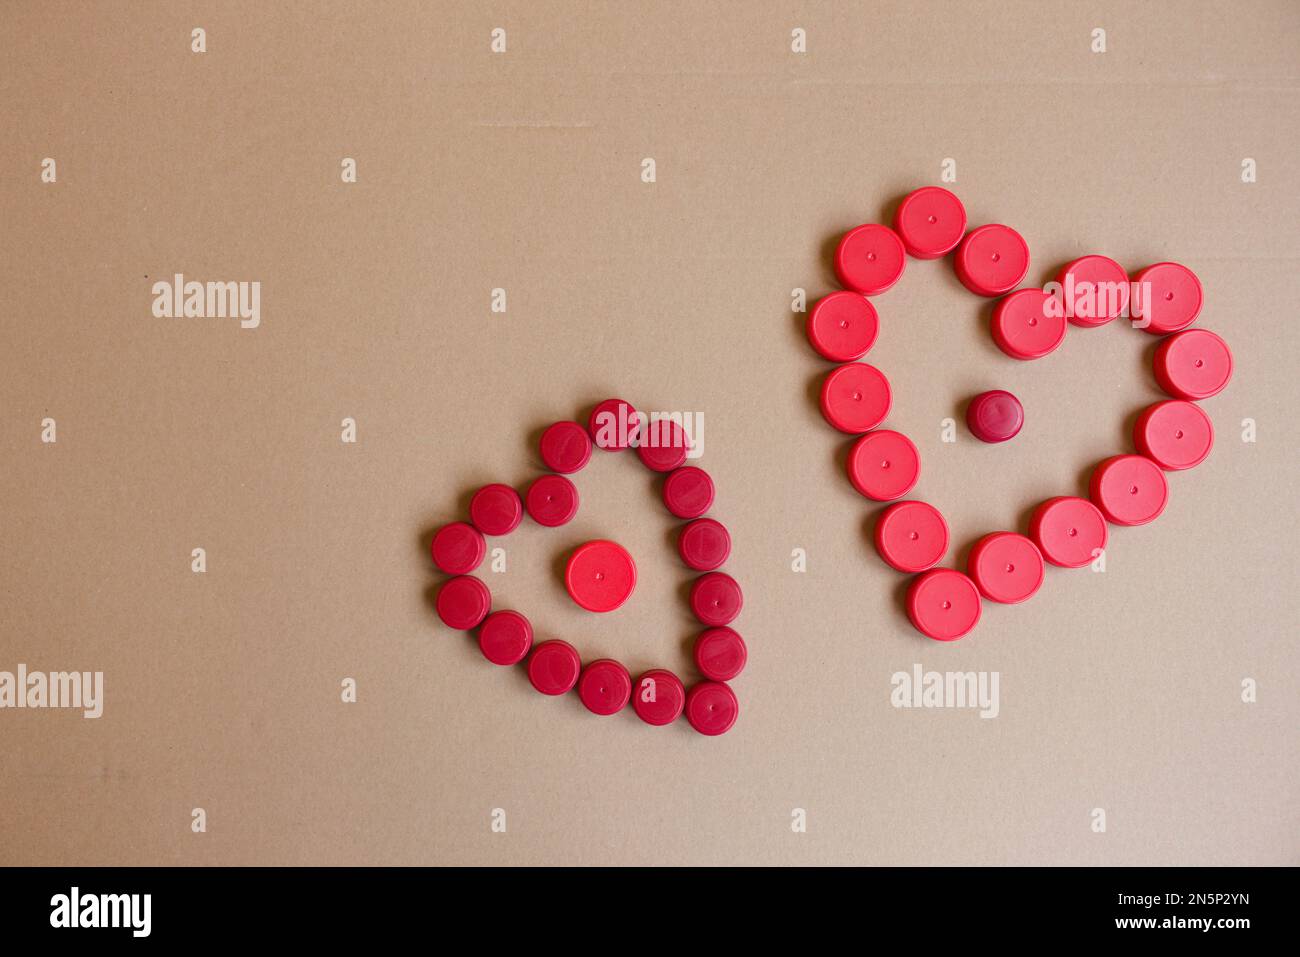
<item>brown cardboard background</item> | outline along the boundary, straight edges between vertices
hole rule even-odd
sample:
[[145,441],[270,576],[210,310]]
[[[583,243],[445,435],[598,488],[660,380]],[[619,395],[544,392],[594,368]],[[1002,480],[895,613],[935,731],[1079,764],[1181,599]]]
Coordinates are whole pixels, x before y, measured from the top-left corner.
[[[0,567],[0,668],[104,670],[105,716],[0,711],[0,863],[1297,863],[1295,448],[1300,11],[1277,4],[754,4],[6,4],[0,41],[6,124],[0,147],[4,347],[0,385],[6,559]],[[809,396],[827,367],[807,348],[789,291],[828,292],[830,244],[849,225],[883,218],[910,188],[937,180],[942,158],[953,156],[971,223],[1007,221],[1029,239],[1036,284],[1074,255],[1102,251],[1132,268],[1170,257],[1196,269],[1207,291],[1201,323],[1225,335],[1238,358],[1232,387],[1207,403],[1220,440],[1202,467],[1172,477],[1169,509],[1150,527],[1113,531],[1106,575],[1055,570],[1030,604],[986,609],[977,633],[951,647],[923,640],[900,613],[900,579],[870,549],[867,505],[842,477],[843,449]],[[533,476],[536,430],[614,393],[648,408],[702,410],[718,517],[730,526],[752,661],[738,681],[742,720],[720,740],[585,714],[575,697],[547,701],[435,621],[425,541],[480,482]],[[1119,324],[1070,336],[1042,363],[1012,363],[987,338],[987,309],[957,285],[948,262],[910,263],[901,284],[877,300],[883,331],[871,358],[895,385],[893,424],[917,440],[925,467],[917,492],[947,514],[959,558],[983,531],[1015,526],[1042,497],[1075,492],[1100,457],[1129,449],[1132,415],[1158,395],[1149,371],[1153,340]],[[581,515],[559,533],[526,525],[506,542],[510,572],[485,576],[497,599],[583,651],[686,672],[691,624],[655,485],[630,457],[599,455],[581,476]],[[596,535],[618,538],[636,555],[642,576],[634,601],[599,620],[569,603],[551,570],[563,548]],[[152,318],[150,284],[177,271],[189,278],[262,281],[262,325]],[[1001,717],[891,708],[889,675],[912,667],[1001,672]],[[938,423],[975,390],[1010,387],[1029,411],[1025,432],[1006,447],[940,443]],[[358,159],[359,183],[339,183],[341,157]],[[492,27],[508,28],[509,52],[488,52]],[[359,703],[339,703],[342,677],[358,679]],[[1108,30],[1109,53],[1088,52],[1092,27]],[[338,441],[344,415],[358,420],[358,445]],[[43,416],[58,419],[58,444],[39,443]],[[487,309],[494,286],[509,290],[505,317]],[[788,52],[794,26],[808,30],[809,54]],[[208,53],[189,52],[191,27],[207,29]],[[58,184],[39,181],[43,156],[57,158]],[[808,834],[790,833],[793,807],[808,809]],[[1259,183],[1239,181],[1244,156],[1259,161]],[[194,546],[208,549],[208,573],[189,572]],[[208,833],[189,832],[192,807],[208,811]],[[793,547],[808,549],[808,573],[789,571]],[[1091,808],[1107,809],[1107,834],[1089,831]],[[658,182],[639,182],[643,156],[657,159]],[[1242,678],[1259,681],[1259,702],[1240,702]],[[1244,417],[1258,421],[1258,443],[1238,441]],[[507,810],[508,833],[489,832],[493,807]]]

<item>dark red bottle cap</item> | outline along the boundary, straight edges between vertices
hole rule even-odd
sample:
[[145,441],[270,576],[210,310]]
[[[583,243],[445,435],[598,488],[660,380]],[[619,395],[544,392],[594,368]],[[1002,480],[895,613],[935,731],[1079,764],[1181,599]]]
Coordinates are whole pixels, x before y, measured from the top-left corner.
[[1175,471],[1189,469],[1203,462],[1213,448],[1214,432],[1210,418],[1199,406],[1192,402],[1170,399],[1151,405],[1141,413],[1136,423],[1134,433],[1135,444],[1140,452],[1166,471]]
[[1128,308],[1130,287],[1128,274],[1114,259],[1099,255],[1088,255],[1074,260],[1063,267],[1058,274],[1057,281],[1061,286],[1066,318],[1071,324],[1081,327],[1097,327],[1112,321]]
[[439,569],[450,575],[465,575],[477,568],[485,556],[486,546],[483,536],[475,527],[463,522],[454,522],[443,526],[433,537],[431,545],[432,559]]
[[697,732],[710,736],[720,735],[730,730],[738,717],[739,708],[737,699],[733,691],[724,682],[702,681],[691,688],[686,699],[685,710],[688,721]]
[[571,644],[559,639],[552,639],[536,645],[528,661],[527,670],[530,682],[537,691],[549,695],[562,695],[572,689],[578,681],[580,670],[580,657]]
[[525,494],[525,504],[529,515],[539,524],[549,527],[555,527],[565,524],[575,516],[578,510],[579,500],[577,489],[571,481],[561,475],[542,475],[531,484]]
[[458,630],[469,630],[479,625],[490,611],[491,599],[489,588],[479,579],[468,574],[447,580],[439,590],[435,601],[437,614],[448,627]]
[[875,308],[866,297],[859,293],[848,291],[836,291],[822,298],[813,307],[809,315],[807,326],[808,337],[815,350],[825,358],[835,362],[850,362],[859,359],[869,351],[877,336],[879,324]]
[[980,595],[973,581],[961,572],[947,568],[929,570],[914,579],[907,592],[907,609],[909,617],[916,628],[928,637],[941,641],[957,640],[969,633],[979,621],[981,610]]
[[578,685],[579,697],[585,707],[594,714],[605,716],[619,712],[629,703],[632,687],[630,674],[622,664],[612,659],[602,659],[589,663],[582,670]]
[[1028,537],[1010,532],[995,532],[982,537],[972,549],[968,561],[968,572],[983,597],[999,603],[1012,604],[1023,602],[1036,593],[1043,581],[1045,572],[1044,560],[1037,546]]
[[1005,354],[1020,360],[1029,360],[1043,357],[1056,349],[1065,337],[1067,326],[1059,300],[1040,289],[1020,289],[1002,298],[995,306],[991,329],[994,341]]
[[942,514],[929,503],[914,500],[896,503],[884,510],[877,520],[874,532],[876,549],[884,561],[899,572],[914,573],[929,569],[941,561],[946,553],[949,541],[949,531]]
[[600,402],[593,410],[589,417],[588,429],[595,446],[608,451],[622,450],[634,444],[639,430],[639,418],[636,409],[622,399],[612,398]]
[[683,427],[674,420],[667,418],[659,418],[643,424],[640,434],[640,442],[637,449],[641,461],[651,470],[659,472],[670,472],[682,466],[686,462],[690,446],[689,439]]
[[730,624],[739,614],[743,606],[743,595],[739,586],[730,576],[720,572],[711,572],[696,579],[690,588],[690,605],[698,620],[707,625],[718,626]]
[[527,618],[520,613],[512,610],[492,612],[483,622],[479,631],[480,650],[486,659],[495,664],[505,666],[514,665],[526,657],[533,644],[533,629]]
[[540,442],[541,457],[547,468],[559,473],[574,473],[583,468],[589,461],[592,453],[592,441],[587,431],[575,422],[561,421],[551,425],[543,432]]
[[1161,335],[1179,331],[1194,323],[1199,315],[1203,301],[1203,291],[1199,280],[1191,270],[1178,263],[1164,262],[1149,266],[1138,272],[1134,279],[1140,289],[1134,294],[1140,296],[1140,304],[1135,302],[1133,312],[1146,324],[1139,327],[1150,334]]
[[875,501],[891,501],[907,494],[914,487],[919,476],[919,453],[910,439],[896,431],[882,429],[865,434],[854,446],[848,458],[848,472],[851,483],[863,495]]
[[1199,400],[1211,397],[1224,389],[1230,380],[1233,369],[1232,353],[1224,340],[1216,334],[1206,329],[1195,329],[1179,333],[1163,340],[1157,348],[1154,359],[1155,377],[1163,390],[1174,397],[1189,400]]
[[521,522],[523,515],[523,504],[517,492],[508,485],[498,483],[487,485],[479,489],[471,499],[469,509],[472,522],[484,535],[498,536],[507,534],[515,529]]
[[1011,439],[1021,430],[1024,420],[1024,410],[1019,400],[1012,393],[1002,390],[991,390],[975,396],[968,405],[966,417],[968,428],[975,437],[987,443],[999,443]]
[[730,681],[740,674],[747,661],[747,647],[742,637],[733,629],[726,627],[715,627],[702,632],[697,638],[694,648],[694,659],[698,669],[709,679],[717,681]]
[[1002,224],[990,224],[976,228],[966,235],[958,249],[954,264],[957,277],[972,293],[987,297],[1001,296],[1018,286],[1027,273],[1029,264],[1029,249],[1023,238],[1014,230]]
[[1087,566],[1106,545],[1107,537],[1106,519],[1090,501],[1072,496],[1064,496],[1050,499],[1040,504],[1032,515],[1030,523],[1030,537],[1038,547],[1045,560],[1060,567],[1075,568]]
[[1112,524],[1131,526],[1146,524],[1159,516],[1167,504],[1168,488],[1163,472],[1157,464],[1145,456],[1129,454],[1111,457],[1098,465],[1092,475],[1090,483],[1090,499]]
[[630,554],[619,544],[606,540],[594,540],[579,546],[568,559],[565,572],[566,587],[571,597],[580,607],[593,612],[609,612],[621,606],[633,592],[637,579],[636,565]]
[[835,254],[834,265],[837,276],[845,287],[867,296],[881,294],[894,285],[902,275],[905,267],[905,251],[902,241],[892,229],[878,224],[865,224],[852,229],[841,239]]
[[875,428],[887,417],[892,401],[889,383],[885,376],[873,366],[863,363],[851,362],[840,366],[830,372],[823,382],[820,395],[821,410],[827,421],[838,430],[851,434],[859,434]]
[[681,529],[678,539],[678,549],[683,562],[690,568],[701,571],[712,571],[722,566],[730,555],[731,541],[728,531],[721,523],[709,518],[702,518],[691,522]]
[[939,187],[929,186],[917,189],[904,198],[896,213],[894,227],[909,254],[918,259],[937,259],[956,248],[965,233],[967,219],[963,204],[952,192]]
[[666,506],[673,515],[685,519],[693,519],[705,514],[713,504],[715,492],[713,480],[703,469],[693,466],[684,466],[671,472],[665,481],[663,489],[663,498]]
[[676,675],[664,669],[654,669],[644,673],[637,678],[633,691],[632,704],[637,715],[647,724],[658,726],[670,724],[680,716],[684,707],[686,695],[684,685]]

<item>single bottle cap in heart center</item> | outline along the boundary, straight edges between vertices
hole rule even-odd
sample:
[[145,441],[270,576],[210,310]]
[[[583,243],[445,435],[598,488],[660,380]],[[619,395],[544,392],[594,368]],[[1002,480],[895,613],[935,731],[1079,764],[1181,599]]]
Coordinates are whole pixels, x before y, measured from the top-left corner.
[[566,565],[565,578],[566,587],[574,602],[586,610],[600,613],[612,611],[621,606],[633,592],[637,578],[636,565],[629,553],[617,543],[606,540],[595,540],[579,546],[570,557]]
[[974,437],[988,443],[997,443],[1006,441],[1016,436],[1023,426],[1024,414],[1022,405],[1014,395],[1003,390],[992,390],[980,394],[970,401],[967,411],[967,424]]

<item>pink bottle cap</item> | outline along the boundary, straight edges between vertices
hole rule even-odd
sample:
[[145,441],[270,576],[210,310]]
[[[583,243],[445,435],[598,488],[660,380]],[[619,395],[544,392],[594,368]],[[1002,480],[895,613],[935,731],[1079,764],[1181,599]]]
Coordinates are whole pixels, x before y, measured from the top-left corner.
[[941,561],[946,553],[949,541],[949,530],[943,517],[937,509],[925,502],[912,500],[897,503],[885,509],[876,522],[874,533],[876,549],[884,561],[899,572],[914,573],[929,569]]
[[671,513],[679,518],[690,519],[696,518],[706,513],[713,503],[715,494],[714,484],[710,476],[703,469],[693,466],[684,466],[671,472],[666,479],[663,489],[663,498],[666,506]]
[[431,545],[432,559],[439,569],[450,575],[464,575],[476,569],[486,554],[486,545],[483,536],[475,527],[463,522],[454,522],[443,526],[433,537]]
[[469,630],[479,625],[490,611],[491,603],[490,591],[480,579],[469,575],[463,575],[448,580],[439,589],[435,602],[437,614],[448,627],[458,630]]
[[979,621],[981,611],[980,596],[975,584],[969,577],[953,569],[941,568],[928,571],[914,578],[907,594],[907,609],[909,617],[916,628],[928,637],[941,641],[957,640],[969,633]]
[[885,419],[891,406],[891,390],[887,379],[878,369],[865,363],[851,362],[837,367],[826,376],[821,387],[820,404],[823,415],[832,426],[845,433],[860,434],[876,427]]
[[678,549],[683,562],[690,568],[701,571],[712,571],[722,566],[730,555],[731,541],[728,531],[721,523],[709,518],[699,518],[683,527],[678,536]]
[[535,646],[527,665],[528,677],[534,688],[543,694],[555,696],[567,693],[577,683],[580,671],[580,659],[577,651],[568,643],[559,639],[551,639]]
[[906,260],[903,242],[891,228],[877,224],[866,224],[850,230],[841,240],[835,253],[834,268],[841,283],[849,289],[868,296],[881,294],[894,285],[903,274]]
[[656,669],[645,672],[638,677],[633,688],[632,703],[635,713],[647,724],[658,726],[670,724],[680,716],[684,708],[686,693],[682,682],[674,673],[662,669]]
[[723,682],[703,681],[691,687],[686,699],[685,710],[688,721],[697,732],[709,736],[723,735],[732,728],[738,716],[739,706],[734,692]]
[[836,291],[822,298],[813,307],[808,317],[807,332],[810,341],[816,351],[825,358],[834,362],[849,362],[859,359],[868,352],[875,341],[879,326],[876,310],[869,300],[859,293],[848,291]]
[[1011,532],[995,532],[982,537],[972,549],[968,561],[968,572],[983,597],[999,603],[1013,604],[1025,601],[1037,591],[1043,582],[1045,571],[1043,558],[1037,546],[1027,537]]
[[1064,496],[1050,499],[1040,504],[1031,516],[1029,536],[1038,547],[1045,560],[1060,567],[1077,568],[1089,565],[1106,546],[1107,530],[1105,518],[1091,502],[1078,497]]
[[1214,432],[1210,418],[1197,404],[1183,400],[1166,400],[1148,407],[1140,414],[1134,429],[1135,444],[1140,452],[1166,471],[1184,470],[1197,466],[1207,458],[1213,446]]
[[1116,525],[1133,526],[1146,524],[1160,515],[1166,506],[1168,498],[1167,482],[1161,468],[1147,456],[1130,454],[1111,457],[1098,465],[1092,475],[1089,488],[1090,498],[1108,521]]
[[956,273],[960,281],[973,293],[987,297],[1001,296],[1018,286],[1027,273],[1030,259],[1028,246],[1018,232],[1002,224],[990,224],[976,228],[966,235],[958,249],[954,263]]
[[611,659],[602,659],[592,662],[583,668],[578,684],[579,697],[585,707],[594,714],[605,716],[620,712],[629,702],[632,690],[631,678],[626,668],[619,662]]
[[702,632],[697,638],[694,648],[694,659],[698,669],[708,678],[715,681],[730,681],[740,674],[747,661],[747,647],[742,637],[733,629],[726,627],[715,627]]
[[909,254],[918,259],[937,259],[956,248],[965,233],[967,219],[963,204],[953,193],[940,187],[928,186],[913,191],[902,201],[895,216],[894,227]]
[[594,540],[579,546],[568,559],[565,571],[565,585],[572,599],[581,607],[589,611],[601,613],[615,610],[622,605],[633,592],[637,579],[636,565],[630,554],[619,544],[607,540]]
[[910,439],[896,431],[880,429],[864,435],[854,446],[849,455],[847,466],[851,483],[863,495],[875,501],[891,501],[907,494],[915,485],[919,476],[919,453]]

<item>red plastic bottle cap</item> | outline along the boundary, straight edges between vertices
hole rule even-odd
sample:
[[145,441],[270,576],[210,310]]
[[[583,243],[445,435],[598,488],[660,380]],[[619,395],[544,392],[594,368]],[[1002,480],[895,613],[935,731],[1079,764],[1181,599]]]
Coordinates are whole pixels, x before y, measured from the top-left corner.
[[1131,526],[1146,524],[1159,516],[1167,504],[1168,488],[1163,472],[1157,464],[1143,455],[1116,455],[1099,464],[1092,474],[1089,491],[1091,500],[1112,524]]
[[908,253],[918,259],[934,259],[942,257],[957,247],[965,232],[967,220],[963,204],[952,192],[938,187],[931,186],[917,189],[904,198],[896,213],[894,226]]
[[684,708],[686,692],[683,683],[674,673],[662,669],[654,669],[639,676],[636,681],[632,701],[634,712],[649,725],[659,726],[670,724],[680,716]]
[[436,598],[436,610],[440,618],[448,627],[458,630],[469,630],[479,625],[489,613],[491,605],[490,589],[479,579],[468,574],[447,580],[440,588]]
[[666,507],[674,516],[685,519],[697,518],[707,512],[714,502],[715,488],[710,476],[704,470],[694,466],[685,466],[675,470],[668,475],[663,488],[663,497]]
[[632,690],[632,684],[629,672],[620,662],[610,659],[601,659],[590,663],[582,670],[578,685],[579,697],[585,707],[595,715],[612,715],[622,710],[629,702]]
[[560,639],[553,639],[541,643],[535,647],[527,665],[529,681],[537,691],[549,695],[561,695],[571,690],[578,681],[580,670],[580,656],[572,645]]
[[999,300],[994,310],[991,329],[994,340],[1002,351],[1013,358],[1023,360],[1040,358],[1050,353],[1060,345],[1066,333],[1067,323],[1059,303],[1053,296],[1039,289],[1021,289]]
[[639,437],[638,454],[642,462],[653,471],[662,472],[670,472],[682,466],[686,462],[690,445],[689,439],[683,427],[672,419],[660,418],[643,424]]
[[837,367],[826,376],[821,389],[820,402],[823,415],[834,428],[849,434],[861,434],[878,426],[887,417],[892,402],[890,386],[885,376],[873,366],[864,363],[852,362]]
[[914,487],[919,476],[919,453],[910,439],[900,433],[890,430],[876,430],[865,435],[855,444],[848,457],[848,472],[851,483],[863,495],[875,501],[892,501],[905,495]]
[[1045,560],[1060,567],[1073,568],[1083,567],[1091,563],[1099,552],[1105,548],[1107,539],[1106,519],[1092,503],[1082,498],[1066,496],[1050,499],[1040,504],[1032,515],[1030,523],[1030,537],[1038,547]]
[[574,473],[583,468],[589,461],[592,453],[592,441],[587,431],[575,422],[561,421],[550,425],[542,434],[540,444],[541,457],[547,468],[559,473]]
[[928,503],[914,500],[896,503],[885,509],[876,522],[874,534],[876,548],[881,558],[896,570],[907,573],[921,572],[935,566],[946,553],[949,541],[949,531],[942,514]]
[[747,647],[742,637],[733,629],[726,627],[715,627],[702,632],[697,638],[694,649],[694,659],[699,671],[713,681],[730,681],[740,674],[747,661]]
[[735,694],[726,684],[712,681],[702,681],[692,687],[686,697],[685,710],[688,721],[697,732],[710,736],[722,735],[732,728],[738,716],[739,706]]
[[1057,281],[1061,286],[1066,317],[1070,323],[1080,327],[1096,327],[1108,323],[1123,313],[1128,308],[1130,287],[1128,274],[1115,260],[1099,255],[1087,255],[1067,264],[1058,272]]
[[835,272],[844,286],[864,295],[878,295],[892,287],[902,275],[905,267],[905,251],[902,240],[891,228],[877,224],[865,224],[852,229],[841,239],[834,257]]
[[1010,532],[994,532],[983,537],[973,547],[968,560],[968,572],[983,597],[999,603],[1012,604],[1023,602],[1035,594],[1043,582],[1045,571],[1044,560],[1037,546],[1028,537]]
[[1138,418],[1134,432],[1135,444],[1140,452],[1166,471],[1177,471],[1191,468],[1203,462],[1213,448],[1214,434],[1210,418],[1197,404],[1181,400],[1164,400],[1145,409]]
[[876,310],[867,298],[857,292],[837,291],[822,298],[814,305],[809,315],[807,326],[808,337],[815,350],[826,359],[836,362],[850,362],[859,359],[869,351],[876,339],[879,326]]
[[515,529],[521,522],[523,515],[523,504],[517,492],[509,486],[497,483],[487,485],[479,489],[472,497],[469,508],[471,520],[481,533],[487,535],[498,536],[507,534]]
[[989,224],[978,228],[967,234],[957,251],[954,264],[957,276],[966,288],[975,294],[987,297],[1001,296],[1018,286],[1028,272],[1029,252],[1026,242],[1015,230],[1000,224]]
[[636,565],[630,554],[619,544],[607,540],[594,540],[579,546],[570,557],[566,565],[565,576],[566,587],[571,597],[580,607],[593,612],[610,612],[621,606],[633,592],[637,579]]
[[907,592],[907,609],[909,617],[916,628],[928,637],[941,641],[957,640],[969,633],[979,621],[981,610],[980,594],[974,582],[964,574],[953,569],[943,568],[927,571],[914,579]]
[[473,571],[482,561],[486,552],[486,544],[482,534],[473,526],[463,522],[454,522],[443,526],[433,537],[431,545],[432,559],[439,569],[450,575],[463,575]]
[[1232,353],[1224,340],[1216,334],[1206,329],[1197,329],[1179,333],[1163,340],[1157,348],[1154,359],[1155,376],[1162,389],[1174,397],[1189,400],[1200,400],[1214,396],[1225,388],[1231,377],[1233,369]]
[[517,611],[505,610],[492,613],[483,622],[479,632],[479,644],[484,657],[492,663],[503,666],[514,665],[526,657],[533,644],[533,629],[527,618]]
[[634,443],[639,427],[639,416],[635,409],[622,399],[612,398],[600,402],[593,410],[589,417],[588,428],[592,439],[596,447],[609,451],[615,451],[627,448]]
[[559,475],[544,475],[532,482],[525,495],[525,504],[529,515],[539,524],[549,527],[557,527],[570,521],[578,511],[579,501],[577,489],[571,481]]
[[1015,437],[1024,425],[1024,410],[1019,400],[1012,394],[1003,390],[992,390],[977,395],[968,405],[966,417],[969,430],[977,438],[987,443],[999,443]]
[[730,555],[731,541],[728,531],[721,523],[709,518],[702,518],[691,522],[682,528],[678,538],[678,549],[683,562],[690,568],[701,571],[712,571],[722,566]]
[[1148,322],[1142,329],[1150,334],[1163,335],[1184,329],[1198,318],[1203,302],[1203,291],[1198,278],[1190,269],[1177,263],[1164,262],[1149,266],[1137,273],[1133,281],[1140,286],[1141,305],[1132,311],[1139,314],[1139,318]]
[[720,572],[711,572],[695,580],[691,587],[689,600],[693,612],[699,621],[709,626],[720,626],[730,624],[739,614],[743,606],[743,595],[739,586],[730,576]]

